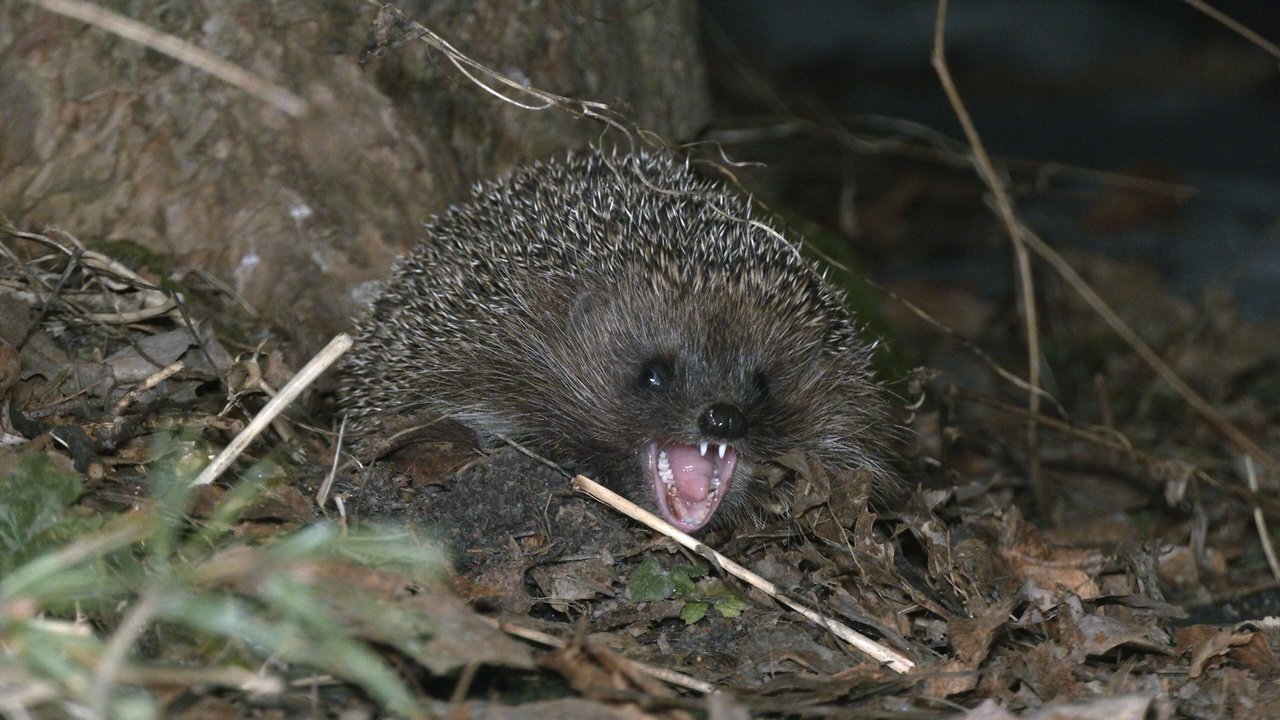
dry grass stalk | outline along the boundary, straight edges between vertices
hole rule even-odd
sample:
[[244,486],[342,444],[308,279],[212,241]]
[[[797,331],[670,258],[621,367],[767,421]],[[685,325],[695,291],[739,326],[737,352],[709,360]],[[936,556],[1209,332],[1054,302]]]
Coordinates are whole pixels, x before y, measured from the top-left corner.
[[574,478],[574,485],[593,497],[672,539],[708,560],[720,568],[780,602],[896,672],[907,673],[916,666],[912,660],[894,650],[874,641],[839,622],[824,616],[782,593],[776,585],[719,553],[692,537],[678,530],[662,519],[588,478],[579,475]]
[[308,386],[317,379],[319,375],[351,348],[352,340],[348,334],[343,333],[336,336],[300,370],[262,409],[244,430],[236,436],[200,474],[192,483],[196,486],[210,484],[227,469],[258,435]]

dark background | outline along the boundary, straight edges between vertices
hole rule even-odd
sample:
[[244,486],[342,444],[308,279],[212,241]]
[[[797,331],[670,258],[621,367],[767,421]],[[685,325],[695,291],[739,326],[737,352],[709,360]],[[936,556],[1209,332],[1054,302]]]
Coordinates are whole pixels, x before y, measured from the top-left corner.
[[[1059,184],[1051,192],[1025,192],[1019,198],[1021,214],[1052,242],[1141,260],[1165,272],[1178,292],[1193,300],[1212,289],[1229,291],[1246,317],[1267,321],[1280,313],[1280,250],[1276,229],[1280,192],[1280,61],[1184,2],[1089,0],[957,0],[949,5],[946,52],[953,76],[989,151],[998,158],[1063,164],[1157,179],[1194,188],[1195,194],[1145,221],[1112,228],[1082,227],[1081,218],[1108,191],[1090,184]],[[822,0],[795,2],[704,0],[704,35],[721,119],[801,117],[827,126],[864,127],[875,117],[920,124],[955,139],[962,134],[929,61],[937,7],[933,0],[870,1]],[[973,253],[941,250],[934,231],[885,253],[878,267],[891,276],[918,274],[951,279],[976,271],[992,293],[1004,292],[1004,267],[990,274],[990,263],[947,262]],[[1214,5],[1272,42],[1280,41],[1280,3],[1235,1]],[[966,235],[967,219],[958,219],[949,239],[981,254],[990,243]],[[867,251],[875,256],[875,238],[866,238]]]

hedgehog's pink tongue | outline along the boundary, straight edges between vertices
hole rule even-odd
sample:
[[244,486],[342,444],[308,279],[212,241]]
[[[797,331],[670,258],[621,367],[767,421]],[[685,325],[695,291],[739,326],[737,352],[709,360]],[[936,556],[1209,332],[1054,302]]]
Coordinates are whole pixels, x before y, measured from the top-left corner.
[[736,461],[736,453],[732,447],[723,446],[723,458],[719,446],[701,447],[678,444],[658,445],[654,442],[648,449],[650,475],[658,507],[665,519],[683,531],[692,532],[704,526],[710,519],[728,490]]

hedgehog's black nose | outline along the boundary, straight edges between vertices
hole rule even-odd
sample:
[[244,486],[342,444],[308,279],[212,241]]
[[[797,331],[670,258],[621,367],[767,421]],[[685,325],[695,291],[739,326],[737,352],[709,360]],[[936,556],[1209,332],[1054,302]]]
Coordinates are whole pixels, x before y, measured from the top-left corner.
[[702,432],[710,436],[727,440],[735,440],[744,436],[747,428],[746,418],[741,409],[731,403],[714,403],[699,417],[699,427]]

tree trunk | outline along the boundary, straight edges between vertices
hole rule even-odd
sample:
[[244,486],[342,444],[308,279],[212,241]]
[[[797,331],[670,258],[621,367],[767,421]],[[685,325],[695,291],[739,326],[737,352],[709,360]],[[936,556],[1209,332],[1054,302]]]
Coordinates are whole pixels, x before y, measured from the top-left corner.
[[[157,30],[191,42],[305,98],[311,109],[297,119],[206,73],[128,40],[25,2],[0,0],[0,211],[24,230],[53,224],[81,238],[129,239],[226,276],[241,295],[306,347],[315,347],[359,311],[359,285],[384,275],[392,259],[420,238],[420,223],[466,193],[471,184],[525,161],[598,139],[604,127],[554,108],[533,112],[507,104],[475,86],[440,53],[415,40],[399,44],[362,67],[357,62],[378,8],[366,3],[236,0],[208,3],[106,3]],[[473,59],[514,79],[559,95],[610,104],[639,126],[672,140],[690,137],[709,116],[706,83],[696,43],[696,11],[691,1],[629,0],[608,3],[511,0],[449,2],[401,2],[402,9]]]

